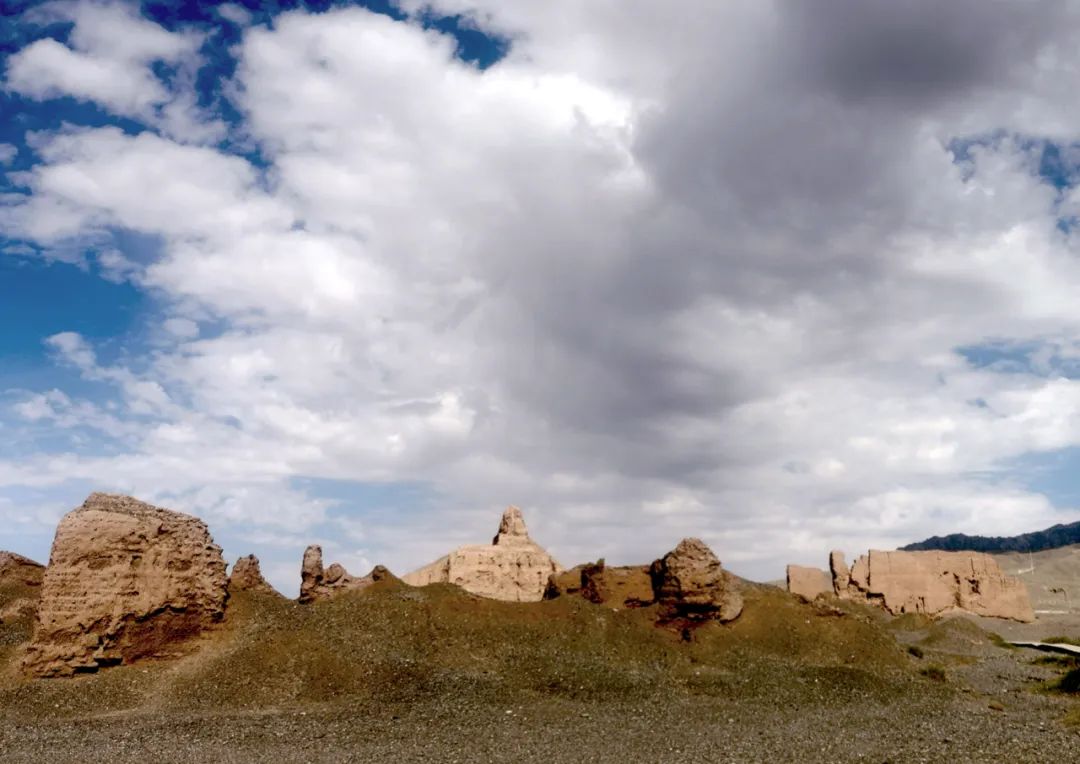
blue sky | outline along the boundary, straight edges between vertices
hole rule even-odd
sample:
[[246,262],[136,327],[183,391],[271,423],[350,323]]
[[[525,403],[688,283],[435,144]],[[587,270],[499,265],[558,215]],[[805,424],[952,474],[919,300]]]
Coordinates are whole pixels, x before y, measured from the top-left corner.
[[689,3],[678,15],[650,3],[627,10],[582,3],[508,4],[485,0],[379,3],[190,3],[65,0],[0,4],[0,322],[0,545],[43,559],[56,519],[94,489],[124,492],[205,517],[230,558],[256,551],[275,584],[293,591],[302,547],[316,541],[357,573],[378,562],[404,573],[458,544],[488,538],[504,504],[521,504],[537,538],[567,565],[598,557],[635,563],[656,557],[685,535],[702,535],[738,573],[775,579],[785,562],[820,563],[830,548],[891,547],[940,532],[1022,532],[1078,518],[1076,470],[1080,445],[1080,274],[1074,237],[1080,140],[1069,12],[1033,19],[1008,4],[844,2],[810,17],[799,3]]
[[[92,241],[64,242],[63,252],[50,252],[39,243],[7,234],[0,235],[0,292],[0,380],[8,402],[31,390],[59,389],[97,403],[108,399],[108,386],[90,381],[58,361],[44,339],[62,332],[74,332],[93,342],[101,359],[134,358],[154,351],[153,325],[162,320],[161,296],[107,272],[96,260],[102,251],[116,249],[134,262],[152,262],[159,248],[153,236],[120,227],[95,235]],[[345,3],[324,2],[230,3],[249,16],[239,24],[235,14],[220,14],[218,2],[144,2],[137,12],[170,31],[194,31],[203,36],[199,67],[193,85],[197,103],[237,126],[242,120],[221,90],[237,66],[232,47],[240,42],[243,29],[257,26],[272,27],[275,17],[288,10],[319,13],[345,6],[360,6],[398,20],[406,16],[389,2]],[[16,151],[0,178],[0,193],[24,193],[17,174],[35,165],[34,134],[51,132],[63,125],[85,127],[116,126],[131,135],[154,129],[141,121],[120,116],[86,99],[62,95],[37,100],[9,91],[0,93],[0,142]],[[423,510],[432,492],[422,482],[367,483],[296,476],[292,484],[352,522],[385,516],[407,517],[411,510]],[[68,43],[74,25],[66,19],[42,18],[34,13],[49,13],[49,3],[4,3],[4,30],[0,50],[5,58],[44,38]],[[497,61],[509,43],[470,27],[461,17],[424,13],[421,24],[454,37],[459,58],[482,69]],[[108,448],[96,434],[76,428],[69,431],[23,433],[6,444],[3,455],[16,459],[28,450],[94,454]],[[90,489],[110,487],[91,480],[66,481],[51,490],[11,489],[8,494],[14,502],[52,507],[75,506]],[[39,524],[24,532],[10,529],[4,541],[39,559],[47,559],[51,534]],[[258,159],[258,149],[226,133],[216,144],[219,150]],[[244,534],[218,534],[230,556],[244,554]],[[317,524],[310,527],[311,538],[333,538],[340,528]],[[164,64],[159,68],[165,81],[174,75]],[[279,573],[282,587],[290,587]],[[295,557],[301,547],[290,549]]]

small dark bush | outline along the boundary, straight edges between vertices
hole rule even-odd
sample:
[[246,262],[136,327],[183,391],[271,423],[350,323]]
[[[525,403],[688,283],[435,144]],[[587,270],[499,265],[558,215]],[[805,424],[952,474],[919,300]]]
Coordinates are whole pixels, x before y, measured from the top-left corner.
[[910,645],[907,649],[908,653],[916,658],[920,659],[924,658],[924,651],[919,646],[915,645]]
[[1063,676],[1056,684],[1056,689],[1062,692],[1069,693],[1076,693],[1080,692],[1080,669],[1072,669]]
[[946,680],[946,672],[943,666],[935,664],[923,668],[920,673],[924,676],[934,681],[943,682]]

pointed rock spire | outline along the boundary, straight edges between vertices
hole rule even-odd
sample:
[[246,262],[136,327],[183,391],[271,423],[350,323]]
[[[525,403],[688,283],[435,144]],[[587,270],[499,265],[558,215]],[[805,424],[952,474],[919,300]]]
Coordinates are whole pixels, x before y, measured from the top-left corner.
[[311,545],[306,548],[303,558],[301,573],[301,586],[299,602],[308,603],[323,599],[327,599],[341,592],[352,590],[361,591],[380,581],[392,581],[397,579],[388,569],[378,564],[368,575],[361,577],[352,576],[341,564],[334,563],[324,569],[322,550],[320,545]]
[[498,531],[490,544],[462,546],[429,564],[406,575],[403,579],[405,583],[415,586],[443,583],[455,584],[474,594],[495,599],[520,602],[532,602],[541,600],[550,575],[562,571],[561,566],[541,547],[530,538],[521,510],[515,506],[509,506],[502,515]]
[[503,512],[498,531],[492,542],[493,545],[510,545],[529,544],[533,543],[529,535],[521,510],[517,506],[511,505]]
[[255,555],[250,555],[239,558],[234,565],[228,580],[228,590],[231,595],[241,592],[254,592],[282,596],[263,578],[259,561]]

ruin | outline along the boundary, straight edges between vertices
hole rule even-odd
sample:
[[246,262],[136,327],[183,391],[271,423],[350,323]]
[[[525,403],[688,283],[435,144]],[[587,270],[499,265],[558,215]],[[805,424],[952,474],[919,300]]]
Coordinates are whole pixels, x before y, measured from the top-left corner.
[[514,506],[509,506],[502,516],[497,534],[490,545],[471,545],[463,546],[429,564],[403,577],[404,582],[414,586],[423,586],[435,583],[449,583],[457,585],[474,594],[494,599],[521,602],[541,601],[551,575],[563,569],[552,557],[529,536],[521,510]]
[[808,601],[812,601],[821,594],[833,592],[832,578],[826,571],[815,567],[795,565],[788,565],[786,571],[786,581],[788,591],[799,596]]
[[361,577],[352,576],[342,565],[335,563],[326,568],[323,567],[322,548],[317,545],[310,545],[304,552],[301,571],[301,586],[299,600],[302,604],[330,598],[345,591],[362,591],[377,582],[396,578],[388,569],[380,565],[375,566],[368,575]]
[[266,581],[262,574],[259,560],[254,554],[237,559],[229,576],[227,588],[230,596],[244,592],[282,596]]
[[554,599],[561,596],[579,596],[595,604],[604,604],[613,607],[642,607],[653,603],[655,599],[647,566],[607,566],[601,559],[594,563],[589,563],[551,575],[544,593],[544,599]]
[[0,551],[0,623],[33,616],[36,610],[45,569],[43,565],[15,553]]
[[63,676],[156,655],[210,627],[222,618],[226,599],[226,566],[204,523],[195,517],[156,507],[125,496],[94,493],[78,508],[65,515],[57,529],[41,587],[41,597],[32,638],[23,664],[27,671],[38,676]]
[[544,594],[544,599],[553,599],[563,596],[579,596],[593,603],[615,608],[634,608],[657,604],[657,621],[682,627],[710,621],[732,621],[741,614],[743,603],[738,580],[724,570],[718,558],[704,542],[695,538],[682,539],[674,549],[648,566],[607,567],[603,559],[551,575]]
[[1018,579],[1004,575],[995,560],[989,555],[975,552],[905,551],[886,551],[872,550],[866,555],[860,556],[849,570],[842,553],[834,551],[829,557],[834,593],[841,598],[878,604],[892,614],[920,613],[932,616],[958,611],[965,611],[980,615],[1029,622],[1035,620],[1026,586]]

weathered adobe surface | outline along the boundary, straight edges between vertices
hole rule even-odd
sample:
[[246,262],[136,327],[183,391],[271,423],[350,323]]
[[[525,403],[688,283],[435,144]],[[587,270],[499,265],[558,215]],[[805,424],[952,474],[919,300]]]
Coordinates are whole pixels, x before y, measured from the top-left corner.
[[156,655],[186,639],[195,636],[221,619],[226,599],[226,566],[204,523],[197,518],[146,504],[129,497],[95,493],[80,507],[67,514],[59,523],[41,588],[41,597],[32,640],[24,660],[25,670],[37,676],[63,676]]
[[793,565],[788,565],[786,571],[787,591],[797,595],[808,601],[814,600],[818,595],[833,592],[832,580],[829,573],[819,568],[807,566]]
[[266,581],[261,572],[260,562],[254,554],[237,559],[229,576],[227,589],[230,596],[242,592],[249,592],[282,596]]
[[19,584],[27,586],[40,586],[44,575],[45,566],[30,559],[11,552],[0,551],[0,584]]
[[708,621],[726,622],[736,619],[742,611],[743,603],[737,580],[723,569],[719,559],[701,539],[688,538],[682,540],[676,548],[648,566],[607,567],[602,560],[550,576],[544,598],[553,599],[563,596],[580,596],[592,602],[613,607],[639,607],[658,604],[658,621],[669,625],[688,626]]
[[1029,622],[1035,620],[1026,586],[1018,579],[1004,575],[995,560],[988,555],[974,552],[916,552],[871,550],[868,555],[860,556],[851,568],[847,567],[843,554],[835,551],[829,556],[834,592],[842,598],[865,601],[879,605],[892,614],[920,613],[932,616],[958,611],[966,611],[980,615]]
[[577,595],[595,604],[603,604],[613,607],[640,607],[652,604],[655,599],[647,566],[607,566],[601,559],[594,563],[588,563],[550,576],[544,595],[544,599],[553,599],[560,596]]
[[41,564],[15,553],[0,551],[0,622],[32,616],[36,609],[45,568]]
[[541,547],[533,541],[529,535],[520,509],[511,505],[503,514],[497,534],[490,545],[469,545],[458,548],[447,555],[403,577],[404,582],[414,586],[423,586],[435,583],[453,583],[474,594],[494,599],[521,602],[541,601],[551,574],[562,572],[562,567]]
[[319,545],[311,545],[305,550],[301,572],[301,589],[299,599],[300,603],[308,603],[329,598],[344,591],[362,591],[377,582],[396,578],[388,569],[380,565],[375,566],[367,576],[357,577],[350,575],[342,565],[335,563],[324,569],[322,550]]
[[734,620],[742,613],[743,601],[736,579],[723,570],[719,559],[704,542],[696,538],[687,538],[679,542],[675,549],[652,563],[649,571],[656,600],[660,607],[660,620],[672,622],[685,621],[690,622],[712,620],[723,622]]

